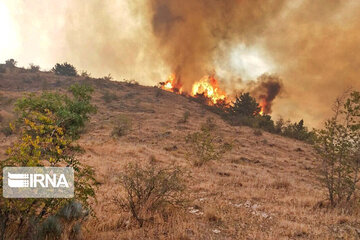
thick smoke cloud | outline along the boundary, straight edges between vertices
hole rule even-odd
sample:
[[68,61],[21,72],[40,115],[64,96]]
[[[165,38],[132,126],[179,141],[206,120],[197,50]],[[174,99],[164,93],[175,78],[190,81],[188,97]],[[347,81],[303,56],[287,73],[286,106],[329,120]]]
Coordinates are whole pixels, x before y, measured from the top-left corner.
[[283,87],[282,80],[277,76],[273,75],[263,74],[255,81],[248,84],[249,85],[248,90],[250,91],[251,95],[255,97],[262,107],[263,109],[263,113],[268,114],[272,113],[272,107],[274,99],[281,93]]
[[215,55],[221,43],[226,42],[230,43],[243,42],[249,42],[257,36],[267,24],[268,20],[275,16],[281,11],[283,4],[283,0],[273,1],[250,1],[228,0],[224,1],[214,0],[150,0],[149,3],[152,13],[152,26],[153,32],[158,41],[157,47],[161,53],[164,60],[177,75],[178,79],[182,84],[186,90],[190,91],[193,83],[214,70],[214,61]]

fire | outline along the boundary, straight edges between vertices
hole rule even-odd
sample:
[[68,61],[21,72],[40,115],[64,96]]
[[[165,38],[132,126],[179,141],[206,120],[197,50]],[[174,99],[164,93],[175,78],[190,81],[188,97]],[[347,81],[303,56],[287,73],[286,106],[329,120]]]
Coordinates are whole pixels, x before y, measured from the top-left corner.
[[177,92],[181,94],[182,92],[182,88],[181,84],[177,83],[177,80],[175,74],[171,74],[165,82],[160,83],[161,87],[161,89],[173,92]]
[[261,115],[265,115],[265,111],[267,104],[266,100],[264,99],[262,99],[259,104],[259,105],[261,109],[259,113]]
[[[218,83],[214,76],[210,76],[206,75],[197,82],[193,84],[191,93],[188,94],[195,97],[201,95],[202,95],[209,99],[212,104],[216,104],[220,101],[226,101],[226,93],[222,90],[219,88]],[[161,89],[173,92],[182,93],[183,93],[182,85],[178,83],[177,79],[175,75],[176,74],[171,74],[165,82],[160,83],[161,87]]]
[[219,88],[217,80],[212,76],[205,76],[197,82],[193,84],[192,89],[192,96],[195,96],[199,94],[203,95],[211,100],[213,104],[216,104],[218,101],[226,99],[226,95],[224,91],[223,91]]
[[[206,75],[192,85],[192,89],[190,93],[183,90],[182,85],[179,80],[175,74],[171,74],[165,82],[160,82],[160,88],[164,90],[174,92],[180,94],[184,94],[196,97],[202,96],[208,98],[208,104],[218,104],[225,103],[229,108],[231,105],[229,99],[225,92],[220,88],[217,79],[212,75]],[[267,114],[267,106],[268,104],[265,98],[259,95],[257,99],[259,101],[259,105],[261,109],[259,113],[261,115]]]

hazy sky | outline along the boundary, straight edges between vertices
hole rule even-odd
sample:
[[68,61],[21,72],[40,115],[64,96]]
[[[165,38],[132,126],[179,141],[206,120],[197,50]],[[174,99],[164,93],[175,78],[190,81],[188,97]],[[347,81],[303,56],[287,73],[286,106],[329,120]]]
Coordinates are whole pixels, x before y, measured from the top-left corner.
[[111,74],[116,80],[133,79],[145,85],[154,85],[160,81],[164,81],[169,74],[176,71],[180,72],[184,83],[189,86],[204,75],[215,72],[223,87],[229,94],[248,85],[251,80],[255,80],[263,73],[275,74],[282,79],[284,87],[282,93],[275,100],[273,107],[273,115],[298,120],[303,119],[314,126],[318,126],[329,115],[331,105],[336,96],[349,87],[360,90],[360,1],[320,0],[316,1],[306,0],[277,0],[267,1],[245,0],[146,0],[64,0],[60,1],[42,0],[0,0],[0,62],[13,57],[22,67],[32,63],[40,65],[42,69],[48,70],[57,62],[67,61],[73,64],[80,70],[86,70],[96,77]]

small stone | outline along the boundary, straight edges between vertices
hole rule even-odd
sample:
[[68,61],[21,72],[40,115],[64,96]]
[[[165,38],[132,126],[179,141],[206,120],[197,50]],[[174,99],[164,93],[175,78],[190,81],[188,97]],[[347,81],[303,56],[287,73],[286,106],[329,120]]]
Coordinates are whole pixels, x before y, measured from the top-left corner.
[[216,234],[220,233],[221,231],[217,229],[213,229],[212,231]]

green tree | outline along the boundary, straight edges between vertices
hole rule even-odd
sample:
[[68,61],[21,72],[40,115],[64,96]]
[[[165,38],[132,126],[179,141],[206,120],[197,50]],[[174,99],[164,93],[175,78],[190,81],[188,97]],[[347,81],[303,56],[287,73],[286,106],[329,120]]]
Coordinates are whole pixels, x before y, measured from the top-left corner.
[[52,70],[56,75],[71,76],[77,76],[77,72],[76,68],[72,65],[66,62],[62,64],[57,63],[53,68]]
[[319,155],[321,162],[321,180],[328,191],[328,196],[332,206],[344,201],[349,202],[356,194],[354,193],[358,190],[360,159],[360,92],[355,91],[346,97],[338,98],[335,103],[333,109],[334,113],[333,117],[326,121],[324,129],[317,131],[317,135],[315,148]]
[[251,97],[249,93],[243,93],[239,96],[235,98],[237,99],[234,101],[230,110],[232,114],[249,117],[253,117],[259,115],[261,110],[261,108],[257,102],[256,102],[255,98]]

